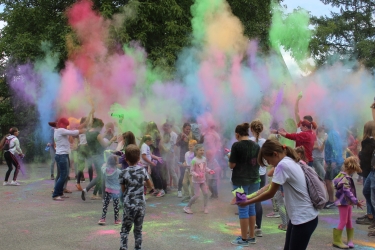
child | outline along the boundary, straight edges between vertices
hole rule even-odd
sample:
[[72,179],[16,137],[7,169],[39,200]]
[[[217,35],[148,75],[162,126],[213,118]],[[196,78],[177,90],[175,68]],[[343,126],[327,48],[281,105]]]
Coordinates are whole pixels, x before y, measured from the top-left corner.
[[[192,182],[192,178],[190,166],[192,161],[194,157],[194,148],[198,141],[194,140],[189,140],[189,142],[188,147],[189,151],[185,153],[185,160],[183,164],[183,166],[187,168],[186,169],[184,173],[180,174],[184,174],[183,185],[184,195],[184,199],[183,197],[182,202],[188,202],[194,195],[194,186]],[[190,187],[190,195],[189,192],[189,185]]]
[[214,157],[213,152],[211,151],[207,151],[206,155],[207,159],[207,166],[214,171],[215,171],[215,174],[210,174],[207,176],[208,182],[208,187],[211,193],[211,199],[217,199],[218,197],[218,185],[217,180],[220,172],[220,168],[218,163]]
[[128,249],[128,236],[134,222],[135,249],[141,249],[142,239],[142,229],[145,212],[145,208],[146,204],[144,194],[144,181],[151,188],[153,189],[152,184],[146,171],[143,167],[136,165],[140,158],[140,149],[135,145],[131,144],[126,147],[125,152],[125,158],[129,165],[127,169],[123,170],[119,178],[122,191],[124,195],[124,207],[122,227],[120,232],[121,238],[121,245],[120,250],[124,250]]
[[114,225],[119,225],[122,223],[119,219],[119,202],[120,186],[118,180],[121,172],[117,167],[117,157],[112,155],[107,158],[107,163],[103,165],[101,169],[102,171],[105,182],[105,192],[103,208],[102,216],[98,223],[100,225],[104,225],[106,222],[106,215],[109,203],[112,197],[113,201],[114,213],[115,221]]
[[150,174],[154,172],[152,175],[152,179],[155,185],[156,189],[156,190],[152,193],[158,197],[161,197],[165,195],[165,193],[162,187],[162,178],[161,180],[160,172],[154,171],[151,171],[150,166],[156,167],[156,162],[152,161],[152,159],[156,160],[160,162],[162,161],[161,157],[158,157],[152,154],[151,153],[150,145],[153,143],[152,138],[150,135],[146,135],[142,137],[141,144],[140,155],[141,153],[140,160],[140,166],[143,166],[148,172]]
[[[343,249],[354,248],[353,240],[354,236],[354,229],[352,225],[351,219],[352,215],[352,206],[356,204],[358,208],[362,208],[363,202],[358,200],[356,196],[356,191],[355,187],[354,182],[351,176],[355,173],[360,173],[361,169],[357,160],[355,157],[351,156],[344,160],[344,171],[342,171],[337,175],[333,181],[335,189],[337,190],[335,195],[336,199],[335,204],[339,208],[340,221],[338,227],[333,229],[333,246]],[[348,243],[347,245],[342,242],[342,231],[346,225]]]
[[207,204],[208,202],[208,194],[206,182],[205,173],[207,172],[211,174],[214,174],[215,172],[207,167],[207,165],[206,158],[202,155],[204,155],[204,149],[202,145],[196,145],[194,150],[195,154],[195,158],[191,161],[191,168],[192,180],[194,187],[194,191],[195,195],[191,198],[187,206],[182,209],[188,214],[192,214],[191,207],[194,202],[199,198],[200,189],[202,190],[204,197],[204,213],[207,214],[208,212]]
[[300,163],[307,165],[308,160],[307,159],[304,146],[298,146],[300,147],[296,147],[295,150],[299,157],[300,157],[300,161],[298,162],[302,162]]

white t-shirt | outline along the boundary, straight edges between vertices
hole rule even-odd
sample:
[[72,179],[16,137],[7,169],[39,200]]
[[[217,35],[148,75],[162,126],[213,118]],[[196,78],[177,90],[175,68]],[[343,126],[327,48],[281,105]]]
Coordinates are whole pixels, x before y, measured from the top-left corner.
[[307,186],[304,173],[300,166],[292,159],[288,157],[284,157],[279,163],[275,169],[272,182],[282,185],[284,190],[285,204],[289,217],[293,225],[299,225],[310,221],[316,218],[319,212],[314,208],[308,193]]
[[140,160],[140,164],[143,166],[147,166],[150,164],[144,160],[143,161],[142,155],[145,154],[148,160],[149,158],[150,162],[152,158],[151,155],[150,147],[145,143],[143,143],[140,150],[141,151]]
[[79,135],[79,131],[77,130],[69,130],[62,128],[58,128],[54,130],[54,140],[56,144],[56,153],[57,155],[68,154],[70,153],[70,147],[69,136],[75,136]]
[[[19,154],[23,154],[21,148],[20,149],[20,144],[18,138],[16,136],[12,135],[8,136],[7,135],[6,139],[10,140],[9,147],[11,149],[7,150],[14,155],[17,153]],[[6,150],[5,151],[6,153]]]
[[[267,167],[261,166],[259,168],[259,175],[265,175],[267,171]],[[259,138],[257,143],[260,147],[261,148],[265,142],[267,140],[263,138]],[[254,141],[255,142],[256,142],[256,138],[254,137],[250,137],[250,140]]]

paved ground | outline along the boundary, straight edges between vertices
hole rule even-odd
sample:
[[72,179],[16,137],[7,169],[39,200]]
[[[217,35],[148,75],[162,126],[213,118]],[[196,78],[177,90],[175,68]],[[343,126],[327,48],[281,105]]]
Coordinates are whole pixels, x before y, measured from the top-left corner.
[[[51,199],[51,191],[53,187],[53,181],[49,180],[49,168],[45,165],[26,166],[24,175],[20,174],[19,180],[23,186],[0,186],[0,207],[1,215],[0,238],[0,249],[14,249],[18,250],[35,249],[41,250],[48,249],[119,249],[119,226],[113,226],[113,210],[109,209],[106,226],[96,225],[101,215],[102,201],[89,201],[83,202],[80,198],[80,192],[76,191],[65,202],[56,202]],[[234,213],[237,207],[229,205],[231,197],[229,180],[223,180],[220,184],[220,199],[209,202],[210,213],[207,215],[202,212],[203,202],[199,201],[192,208],[195,213],[191,216],[182,212],[183,205],[174,193],[161,198],[150,197],[147,203],[147,207],[143,233],[144,234],[143,249],[160,249],[164,250],[187,249],[191,250],[200,249],[214,250],[221,249],[243,249],[229,244],[231,240],[240,233],[238,219]],[[323,210],[319,217],[319,225],[312,238],[308,249],[331,249],[332,230],[338,223],[338,209]],[[257,239],[257,244],[245,249],[282,249],[286,233],[276,229],[281,220],[263,217],[263,237]],[[355,225],[356,231],[356,249],[375,249],[375,239],[367,237],[367,226]],[[271,202],[264,202],[264,214],[271,211]],[[4,176],[7,169],[5,165],[0,165],[0,176]],[[130,235],[130,250],[134,245],[134,237]],[[68,187],[74,191],[74,181],[70,181]],[[362,211],[355,209],[355,217],[362,215]],[[357,189],[361,190],[362,186],[358,184]]]

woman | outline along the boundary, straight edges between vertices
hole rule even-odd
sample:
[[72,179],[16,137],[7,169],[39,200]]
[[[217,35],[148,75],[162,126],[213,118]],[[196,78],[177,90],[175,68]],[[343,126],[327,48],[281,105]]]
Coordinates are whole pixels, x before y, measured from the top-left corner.
[[[185,160],[185,155],[189,150],[188,145],[190,140],[194,140],[198,141],[196,137],[192,134],[191,130],[191,126],[188,122],[183,125],[182,133],[177,137],[176,146],[180,147],[180,154],[179,161],[180,175],[178,185],[178,197],[181,198],[183,197],[182,194],[182,185],[185,173],[186,168],[183,164]],[[189,190],[184,190],[184,197],[188,197],[189,196],[188,191]],[[202,144],[202,141],[198,142]]]
[[267,140],[263,145],[258,156],[258,163],[261,165],[271,165],[275,167],[273,178],[269,189],[263,193],[247,201],[238,204],[242,207],[267,200],[273,197],[282,184],[283,188],[286,208],[290,219],[287,230],[284,250],[303,250],[307,248],[310,238],[318,224],[318,211],[314,208],[309,195],[304,173],[298,162],[299,158],[295,151],[291,148],[281,144],[275,140]]
[[107,143],[104,139],[100,132],[104,126],[103,120],[94,117],[92,124],[92,128],[86,133],[86,137],[89,155],[88,159],[89,165],[94,164],[97,176],[90,182],[86,188],[82,190],[81,196],[82,200],[86,200],[85,196],[90,189],[94,186],[95,187],[92,199],[97,200],[102,198],[96,195],[99,190],[101,190],[102,180],[101,167],[104,162],[103,159],[103,153],[106,148],[111,145],[111,143],[117,140],[117,137],[115,136]]
[[[20,170],[20,165],[15,155],[16,153],[20,156],[23,157],[23,155],[18,138],[17,138],[19,134],[19,130],[15,127],[12,127],[9,132],[9,134],[5,136],[2,140],[0,144],[4,150],[4,157],[6,161],[8,167],[8,171],[6,172],[5,179],[3,183],[4,186],[9,185],[15,186],[19,186],[20,185],[17,181],[17,177]],[[12,165],[16,166],[15,167],[15,171],[13,176],[13,180],[10,182],[8,182],[9,177],[11,172],[12,172]]]
[[[257,157],[260,148],[258,144],[249,139],[249,131],[250,127],[249,123],[244,123],[237,126],[235,130],[235,136],[237,140],[232,146],[229,161],[229,167],[233,170],[232,177],[233,188],[236,189],[242,187],[246,194],[250,194],[258,190],[260,184],[259,169],[259,165],[257,162]],[[247,246],[251,243],[256,244],[255,233],[255,225],[256,219],[255,204],[250,204],[252,205],[241,207],[239,205],[238,209],[241,231],[241,235],[231,242],[232,244],[242,246]],[[249,231],[250,238],[248,240],[247,235]]]
[[316,136],[312,129],[316,129],[317,127],[316,123],[315,122],[311,122],[305,119],[300,124],[301,133],[287,133],[284,129],[280,129],[280,130],[275,133],[277,133],[286,138],[292,140],[296,141],[296,147],[302,146],[304,147],[306,152],[306,156],[308,160],[307,164],[312,167],[313,165],[312,150],[313,152],[314,143],[316,139]]

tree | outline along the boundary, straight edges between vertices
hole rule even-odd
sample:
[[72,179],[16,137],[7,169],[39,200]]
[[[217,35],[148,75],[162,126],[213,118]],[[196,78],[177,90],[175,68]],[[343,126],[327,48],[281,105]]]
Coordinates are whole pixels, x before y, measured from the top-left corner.
[[330,57],[335,54],[340,55],[340,60],[350,60],[357,59],[366,67],[371,70],[375,70],[375,21],[374,16],[375,0],[320,0],[325,4],[329,4],[340,9],[340,13],[331,12],[331,16],[312,17],[312,24],[315,25],[315,34],[310,44],[311,55],[315,60],[318,66],[326,64]]

